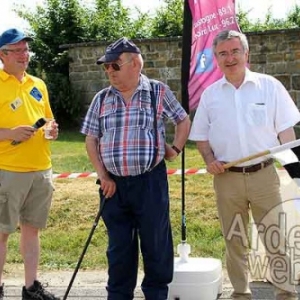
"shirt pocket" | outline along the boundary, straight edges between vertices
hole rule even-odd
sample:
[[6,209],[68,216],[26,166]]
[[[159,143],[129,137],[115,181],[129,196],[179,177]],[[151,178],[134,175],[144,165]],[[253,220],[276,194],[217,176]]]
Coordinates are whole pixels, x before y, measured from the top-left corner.
[[249,103],[247,107],[247,113],[246,117],[247,121],[250,126],[266,126],[267,124],[267,109],[265,103]]
[[138,118],[137,119],[137,126],[144,129],[153,129],[154,119],[154,111],[152,107],[150,100],[149,102],[142,102],[139,109],[138,108],[137,114]]
[[107,131],[113,128],[116,128],[117,123],[116,112],[116,106],[113,101],[108,103],[103,103],[103,106],[100,113],[99,120],[100,131],[103,132]]

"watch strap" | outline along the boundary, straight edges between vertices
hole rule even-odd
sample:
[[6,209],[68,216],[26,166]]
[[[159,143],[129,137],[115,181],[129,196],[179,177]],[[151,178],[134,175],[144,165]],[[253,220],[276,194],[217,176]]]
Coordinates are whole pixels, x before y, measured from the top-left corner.
[[181,150],[180,150],[174,145],[172,145],[171,148],[179,155],[181,152]]

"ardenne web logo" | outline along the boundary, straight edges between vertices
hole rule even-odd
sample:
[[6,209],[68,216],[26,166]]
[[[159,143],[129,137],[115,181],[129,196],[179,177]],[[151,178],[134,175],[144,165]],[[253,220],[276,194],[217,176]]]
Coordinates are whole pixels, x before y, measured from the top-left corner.
[[267,279],[273,283],[284,284],[294,284],[299,281],[300,271],[300,226],[299,222],[300,216],[300,198],[294,198],[282,202],[282,204],[272,207],[257,225],[254,221],[250,224],[250,228],[245,228],[243,223],[241,214],[237,214],[233,220],[226,238],[228,240],[238,238],[244,247],[248,247],[249,243],[247,234],[248,230],[256,234],[252,234],[251,247],[248,260],[251,277],[261,280]]

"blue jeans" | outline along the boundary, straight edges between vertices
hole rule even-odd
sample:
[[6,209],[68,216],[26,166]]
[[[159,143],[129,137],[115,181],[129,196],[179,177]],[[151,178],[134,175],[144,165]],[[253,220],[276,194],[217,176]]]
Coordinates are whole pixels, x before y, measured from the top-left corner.
[[[151,171],[137,176],[118,177],[111,174],[117,185],[117,191],[114,196],[106,201],[102,216],[108,231],[109,245],[108,243],[107,255],[109,267],[108,273],[109,277],[107,286],[108,296],[108,300],[122,300],[133,299],[137,281],[139,248],[139,241],[143,260],[145,277],[142,282],[142,289],[146,300],[163,300],[167,299],[168,293],[168,284],[172,281],[174,258],[171,228],[169,217],[169,200],[167,174],[166,169],[165,162],[163,161]],[[101,202],[103,200],[103,196],[100,189]]]

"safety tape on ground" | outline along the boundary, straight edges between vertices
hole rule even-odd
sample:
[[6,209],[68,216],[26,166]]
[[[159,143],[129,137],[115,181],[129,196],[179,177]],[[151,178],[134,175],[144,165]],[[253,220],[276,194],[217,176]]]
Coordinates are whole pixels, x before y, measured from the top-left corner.
[[[67,173],[53,174],[53,179],[65,179],[86,178],[93,177],[93,178],[97,177],[97,173],[95,172],[84,172],[82,173]],[[206,169],[186,169],[184,173],[184,174],[189,175],[199,174],[203,174],[207,173]],[[168,175],[180,175],[182,174],[182,170],[180,169],[168,169],[167,172]]]

